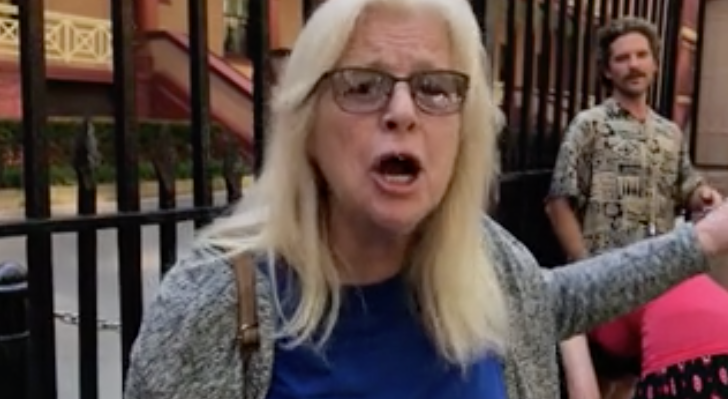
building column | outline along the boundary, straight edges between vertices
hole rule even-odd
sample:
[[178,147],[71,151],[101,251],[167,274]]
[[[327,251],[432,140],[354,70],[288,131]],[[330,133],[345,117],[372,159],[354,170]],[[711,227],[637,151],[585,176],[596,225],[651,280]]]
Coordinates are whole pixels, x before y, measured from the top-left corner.
[[136,105],[137,117],[142,118],[147,118],[151,116],[151,82],[153,70],[153,59],[147,41],[147,34],[152,31],[158,29],[158,0],[135,0],[135,44],[134,48],[136,91]]

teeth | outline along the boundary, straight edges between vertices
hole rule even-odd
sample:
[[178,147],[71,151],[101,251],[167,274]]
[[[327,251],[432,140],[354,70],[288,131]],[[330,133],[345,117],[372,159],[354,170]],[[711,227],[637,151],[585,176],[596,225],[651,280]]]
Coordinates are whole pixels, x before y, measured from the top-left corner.
[[413,175],[393,175],[385,174],[384,176],[384,180],[389,183],[398,184],[405,184],[410,183],[415,180],[415,176]]

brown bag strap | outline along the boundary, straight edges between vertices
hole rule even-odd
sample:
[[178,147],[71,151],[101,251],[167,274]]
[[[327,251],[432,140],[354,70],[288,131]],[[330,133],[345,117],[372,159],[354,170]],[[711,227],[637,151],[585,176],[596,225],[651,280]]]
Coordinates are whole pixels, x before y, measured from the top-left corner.
[[233,266],[236,277],[238,296],[238,329],[237,338],[240,348],[244,366],[246,366],[251,356],[258,348],[260,339],[259,334],[257,315],[255,280],[255,266],[249,256],[245,255],[241,255],[234,259]]

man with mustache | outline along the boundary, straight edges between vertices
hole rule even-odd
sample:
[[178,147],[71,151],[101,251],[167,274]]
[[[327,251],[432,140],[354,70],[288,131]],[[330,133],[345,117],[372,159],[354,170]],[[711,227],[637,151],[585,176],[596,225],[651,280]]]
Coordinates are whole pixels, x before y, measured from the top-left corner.
[[[602,103],[577,115],[565,132],[554,171],[546,210],[558,238],[569,259],[576,260],[625,246],[648,237],[664,233],[672,229],[679,210],[702,213],[722,202],[721,195],[706,184],[704,180],[692,167],[687,151],[687,141],[677,125],[653,111],[647,103],[647,95],[658,71],[659,38],[653,25],[644,20],[630,17],[611,21],[599,32],[597,60],[604,83],[612,95]],[[577,336],[561,344],[568,395],[570,399],[629,398],[634,382],[622,365],[616,366],[599,355],[598,345],[593,345],[591,354],[585,336]],[[594,365],[602,388],[600,393]]]

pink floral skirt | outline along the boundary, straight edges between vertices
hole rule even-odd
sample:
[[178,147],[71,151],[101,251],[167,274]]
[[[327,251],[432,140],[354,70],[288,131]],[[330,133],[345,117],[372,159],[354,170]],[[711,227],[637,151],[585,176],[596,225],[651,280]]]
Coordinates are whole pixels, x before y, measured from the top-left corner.
[[684,362],[645,376],[637,386],[635,399],[728,399],[728,354],[697,358]]

